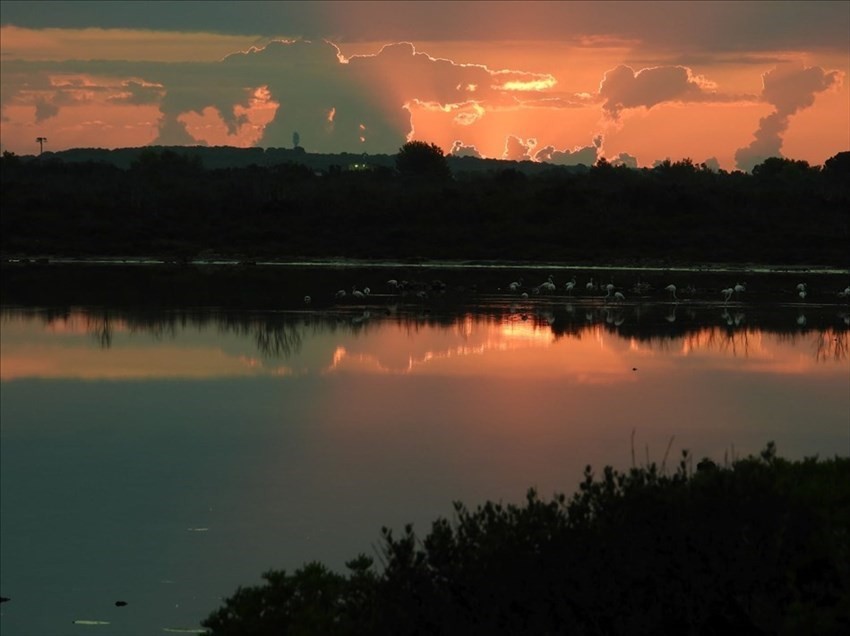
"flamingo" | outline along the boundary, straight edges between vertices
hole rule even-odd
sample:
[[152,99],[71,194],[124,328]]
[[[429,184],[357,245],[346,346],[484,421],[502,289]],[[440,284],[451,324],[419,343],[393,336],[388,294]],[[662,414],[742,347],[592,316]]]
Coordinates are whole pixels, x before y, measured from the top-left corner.
[[738,294],[742,293],[747,290],[745,284],[739,283],[734,286],[734,292]]
[[591,292],[596,290],[597,288],[596,284],[593,282],[593,278],[591,277],[589,282],[586,285],[586,290]]
[[515,292],[519,290],[522,286],[522,282],[523,280],[521,276],[517,281],[513,281],[508,285],[508,289],[513,292]]
[[565,284],[565,289],[568,294],[571,294],[573,289],[574,289],[576,284],[576,280],[574,276],[570,281]]
[[539,285],[537,289],[540,291],[552,292],[556,290],[556,285],[555,285],[553,277],[550,275],[547,280]]
[[665,288],[666,291],[670,292],[673,300],[678,300],[677,296],[676,295],[676,286],[673,284],[671,284],[666,287]]
[[312,298],[311,300],[311,296],[307,295],[305,295],[303,300],[305,305],[307,305],[311,304]]
[[345,290],[341,289],[335,293],[335,298],[340,299],[345,298],[347,294]]
[[614,296],[615,301],[620,302],[625,300],[625,296],[620,292],[615,292],[613,296]]
[[731,288],[726,288],[722,290],[721,291],[721,292],[724,297],[724,303],[728,302],[734,293],[736,289],[729,287]]

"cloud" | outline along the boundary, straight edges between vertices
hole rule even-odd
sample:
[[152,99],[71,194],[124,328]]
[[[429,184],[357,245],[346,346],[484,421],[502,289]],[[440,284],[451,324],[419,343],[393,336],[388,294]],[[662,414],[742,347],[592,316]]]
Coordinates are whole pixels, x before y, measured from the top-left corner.
[[634,169],[638,169],[638,162],[636,157],[624,152],[622,152],[610,160],[610,164],[616,166],[623,166]]
[[558,150],[553,146],[549,145],[539,150],[534,157],[535,160],[553,164],[567,166],[584,165],[591,166],[596,163],[602,143],[602,136],[596,136],[591,145],[583,147],[577,147],[572,150]]
[[614,121],[618,121],[623,110],[640,107],[649,108],[665,102],[728,102],[749,98],[744,95],[729,95],[716,92],[716,84],[702,76],[693,74],[690,68],[682,66],[660,66],[642,69],[636,72],[630,66],[620,65],[605,73],[599,89],[599,96],[603,101],[602,108],[606,115]]
[[35,123],[41,123],[48,119],[57,115],[59,111],[59,107],[55,104],[45,99],[37,99],[35,103]]
[[470,157],[481,158],[481,154],[474,145],[465,146],[461,140],[455,140],[450,150],[449,155],[456,157]]
[[720,164],[717,158],[712,156],[708,158],[703,162],[707,169],[711,171],[716,173],[720,171]]
[[333,36],[341,41],[426,40],[483,41],[528,39],[583,43],[619,41],[646,42],[668,51],[718,51],[798,49],[831,45],[846,51],[847,34],[850,30],[850,15],[844,2],[702,2],[694,3],[644,2],[467,2],[441,3],[436,11],[433,2],[224,2],[213,0],[190,2],[73,2],[19,2],[3,0],[2,23],[26,27],[119,28],[300,37]]
[[787,64],[775,67],[762,76],[763,85],[762,99],[774,106],[774,112],[761,119],[753,140],[749,145],[738,149],[735,154],[736,165],[739,169],[748,171],[768,158],[781,156],[782,137],[788,127],[792,115],[814,104],[816,94],[831,89],[839,88],[843,79],[843,74],[839,71],[826,71],[820,67],[805,67],[801,64]]
[[123,91],[111,96],[106,99],[109,101],[116,104],[143,105],[155,104],[161,101],[165,91],[161,85],[151,84],[140,81],[132,80],[123,81]]
[[532,159],[532,151],[537,144],[537,140],[532,138],[525,140],[519,137],[512,135],[506,137],[504,153],[503,151],[502,159],[512,161],[523,161]]

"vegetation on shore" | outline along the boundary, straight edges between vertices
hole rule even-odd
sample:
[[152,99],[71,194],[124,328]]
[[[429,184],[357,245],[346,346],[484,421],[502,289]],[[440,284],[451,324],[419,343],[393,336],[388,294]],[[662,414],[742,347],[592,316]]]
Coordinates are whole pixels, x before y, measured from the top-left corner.
[[587,634],[846,633],[850,614],[850,459],[788,461],[778,457],[771,443],[760,455],[719,465],[705,458],[694,469],[686,451],[673,475],[654,464],[621,472],[607,467],[598,478],[588,466],[577,493],[544,501],[532,490],[522,506],[488,502],[472,511],[457,503],[455,520],[438,519],[423,539],[407,526],[400,536],[383,529],[379,569],[365,554],[351,560],[346,574],[335,573],[320,563],[309,563],[292,573],[276,570],[265,573],[261,585],[240,588],[202,623],[215,635],[318,634]]
[[750,262],[847,266],[850,261],[850,152],[842,152],[818,166],[788,159],[770,158],[749,173],[714,171],[687,159],[640,170],[600,162],[581,169],[533,164],[534,171],[517,162],[488,162],[488,171],[465,171],[462,160],[450,162],[423,142],[419,148],[402,148],[393,167],[368,162],[331,166],[320,172],[301,163],[205,168],[199,157],[172,149],[142,150],[128,169],[104,162],[74,162],[48,156],[26,160],[6,152],[1,161],[0,251],[3,255],[120,256],[164,255],[179,260],[209,253],[245,259],[286,259],[338,257],[380,259],[437,259],[623,263]]

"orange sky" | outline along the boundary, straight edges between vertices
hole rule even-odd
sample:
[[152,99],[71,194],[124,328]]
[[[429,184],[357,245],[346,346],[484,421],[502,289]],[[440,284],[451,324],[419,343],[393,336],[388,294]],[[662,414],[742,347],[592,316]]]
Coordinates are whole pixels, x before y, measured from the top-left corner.
[[[543,159],[563,163],[589,163],[600,156],[648,167],[662,159],[716,160],[722,169],[749,169],[765,157],[780,154],[817,164],[850,147],[850,35],[836,36],[830,25],[845,18],[839,3],[690,3],[690,13],[655,3],[453,3],[442,3],[447,37],[438,37],[422,3],[395,3],[384,9],[387,34],[412,37],[379,39],[367,17],[382,9],[373,3],[247,4],[244,14],[286,10],[288,23],[301,25],[301,33],[271,35],[253,23],[207,31],[181,25],[182,14],[164,15],[171,3],[155,4],[163,14],[162,25],[142,24],[140,15],[100,26],[94,16],[81,25],[89,3],[61,3],[80,12],[67,11],[68,27],[49,20],[48,11],[6,1],[0,31],[1,148],[20,154],[37,153],[36,137],[47,137],[45,151],[87,146],[111,148],[151,144],[291,147],[294,131],[307,151],[394,153],[408,137],[434,142],[448,152],[455,144],[487,157]],[[657,22],[668,13],[674,30],[662,30]],[[799,24],[787,17],[808,12],[812,18]],[[481,23],[468,22],[478,15],[494,35],[488,38]],[[305,39],[308,27],[323,35]],[[233,3],[215,3],[225,10]]]

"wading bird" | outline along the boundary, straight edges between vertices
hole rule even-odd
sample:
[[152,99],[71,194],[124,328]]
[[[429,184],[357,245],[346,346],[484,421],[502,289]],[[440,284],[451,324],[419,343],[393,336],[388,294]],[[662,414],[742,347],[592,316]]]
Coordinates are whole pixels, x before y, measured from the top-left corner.
[[666,291],[670,292],[673,300],[678,300],[677,296],[676,295],[676,286],[673,284],[671,284],[666,287],[665,288]]

